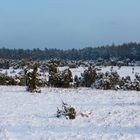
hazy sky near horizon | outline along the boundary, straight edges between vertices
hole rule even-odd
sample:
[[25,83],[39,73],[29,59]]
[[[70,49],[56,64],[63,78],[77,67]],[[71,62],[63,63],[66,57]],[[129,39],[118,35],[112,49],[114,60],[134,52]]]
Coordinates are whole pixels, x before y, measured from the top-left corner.
[[51,48],[58,48],[62,49],[75,48],[81,48],[89,46],[96,47],[101,45],[105,45],[114,43],[119,44],[132,41],[140,42],[140,0],[0,0],[0,47],[13,48]]

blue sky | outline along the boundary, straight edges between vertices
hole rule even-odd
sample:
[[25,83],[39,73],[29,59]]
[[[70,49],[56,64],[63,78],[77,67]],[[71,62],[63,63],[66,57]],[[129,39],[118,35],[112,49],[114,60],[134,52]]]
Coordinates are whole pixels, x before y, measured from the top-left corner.
[[0,0],[0,47],[15,48],[53,48],[67,49],[72,48],[81,48],[89,46],[93,46],[93,47],[115,43],[116,44],[120,44],[124,42],[128,42],[133,41],[140,42],[140,0]]

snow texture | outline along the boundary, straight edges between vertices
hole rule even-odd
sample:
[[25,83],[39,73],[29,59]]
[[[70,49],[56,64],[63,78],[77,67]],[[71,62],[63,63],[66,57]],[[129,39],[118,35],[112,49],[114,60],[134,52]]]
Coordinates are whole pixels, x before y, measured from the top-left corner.
[[[104,73],[108,71],[109,72],[111,72],[111,68],[113,72],[114,71],[115,71],[122,77],[130,76],[133,81],[135,78],[135,74],[138,74],[139,76],[140,72],[139,74],[140,70],[140,67],[136,66],[135,67],[129,66],[123,66],[120,68],[117,66],[113,66],[113,69],[112,66],[109,66],[105,67],[96,67],[96,68],[101,70],[96,72],[102,72]],[[22,69],[14,69],[11,67],[8,69],[0,69],[0,73],[7,74],[5,75],[12,76],[20,76],[20,74],[24,75],[24,70]],[[83,71],[87,69],[87,67],[80,67],[76,68],[70,68],[71,71],[74,79],[75,75],[78,75],[76,76],[81,77],[81,73],[85,72]],[[42,71],[41,73],[39,68],[38,71],[41,75],[40,74],[39,78],[43,79],[45,79],[43,78],[48,79],[48,72],[43,73]],[[68,68],[67,66],[65,67],[58,67],[58,70],[63,71]]]
[[[0,86],[0,140],[140,140],[140,92],[132,91],[108,91],[96,90],[84,88],[70,89],[48,88],[42,88],[42,93],[32,93],[26,92],[26,87],[12,86]],[[66,119],[65,117],[57,118],[56,115],[57,108],[62,106],[61,99],[71,105],[76,109],[77,113],[77,117],[73,120]],[[88,117],[82,117],[80,112],[92,112]]]
[[[136,66],[135,67],[129,66],[123,66],[120,68],[116,66],[114,66],[113,67],[112,71],[116,71],[120,76],[121,77],[123,77],[130,76],[133,81],[135,78],[135,74],[139,74],[140,70],[140,67]],[[104,73],[108,71],[109,73],[111,71],[111,67],[113,66],[108,66],[106,67],[102,67],[100,72],[103,72]]]

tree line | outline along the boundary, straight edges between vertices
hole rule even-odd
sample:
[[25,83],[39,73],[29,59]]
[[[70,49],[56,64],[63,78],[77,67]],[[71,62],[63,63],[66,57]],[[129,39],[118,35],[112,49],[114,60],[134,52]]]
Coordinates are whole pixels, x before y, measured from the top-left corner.
[[42,50],[43,49],[35,48],[31,50],[32,49],[11,49],[3,47],[4,48],[0,48],[0,58],[11,59],[23,59],[42,60],[58,59],[63,60],[95,60],[101,58],[109,60],[109,59],[113,58],[124,59],[128,58],[131,60],[136,60],[140,61],[140,43],[136,43],[130,42],[131,43],[127,43],[120,45],[115,45],[115,44],[104,46],[93,48],[95,47],[88,47],[81,49],[74,49],[76,48],[66,50],[58,49],[55,48],[51,49],[46,48]]

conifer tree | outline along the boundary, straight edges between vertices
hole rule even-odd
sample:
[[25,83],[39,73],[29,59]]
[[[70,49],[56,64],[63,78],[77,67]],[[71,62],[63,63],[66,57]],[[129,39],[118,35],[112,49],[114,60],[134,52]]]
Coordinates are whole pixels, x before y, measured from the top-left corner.
[[26,80],[27,90],[31,92],[35,92],[33,91],[37,92],[38,91],[37,88],[37,83],[36,85],[37,77],[37,65],[35,65],[34,64],[33,69],[31,72],[27,72],[27,73],[26,79],[27,78]]

